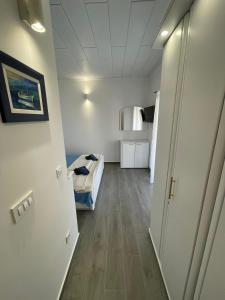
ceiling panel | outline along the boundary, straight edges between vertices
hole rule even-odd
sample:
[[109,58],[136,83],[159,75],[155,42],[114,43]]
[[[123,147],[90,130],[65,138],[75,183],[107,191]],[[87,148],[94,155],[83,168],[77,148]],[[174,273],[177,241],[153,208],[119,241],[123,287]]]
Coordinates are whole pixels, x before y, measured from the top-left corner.
[[143,45],[151,45],[152,47],[155,38],[156,38],[158,31],[159,33],[161,23],[162,23],[164,17],[169,6],[171,1],[160,0],[156,0],[152,16],[147,26],[142,42]]
[[78,78],[121,77],[119,76],[133,77],[148,76],[151,71],[161,58],[161,50],[152,50],[152,43],[160,28],[160,24],[164,16],[169,5],[173,0],[97,0],[50,0],[52,13],[52,18],[54,41],[56,52],[56,56],[58,71],[60,76]]
[[132,68],[135,62],[136,57],[137,57],[140,45],[141,42],[145,31],[146,26],[151,16],[154,5],[155,2],[132,2],[131,8],[131,12],[129,28],[128,33],[128,38],[125,56],[123,75],[128,76],[132,75]]
[[130,0],[122,0],[124,1],[118,0],[109,0],[109,14],[110,24],[111,38],[111,42],[112,46],[126,46],[128,27],[129,23],[130,9]]
[[140,60],[138,64],[136,64],[135,68],[135,72],[134,70],[136,76],[150,76],[151,73],[157,64],[161,61],[162,57],[162,51],[154,50],[156,49],[151,49],[151,53],[150,51],[148,58],[143,52],[143,56],[141,60],[141,58],[139,58]]
[[111,77],[112,75],[112,62],[111,58],[105,58],[101,57],[100,59],[99,53],[97,48],[84,48],[84,51],[89,63],[91,69],[96,75],[96,77]]
[[[153,50],[151,46],[141,46],[139,50],[138,56],[137,56],[133,70],[133,71],[136,76],[140,76],[141,74],[146,73],[146,68],[150,67],[149,66],[149,62],[154,58],[154,60],[153,64],[154,66],[155,60],[154,54],[155,50]],[[158,52],[157,50],[156,52]]]
[[135,73],[139,73],[145,66],[145,65],[149,58],[152,50],[151,46],[141,46],[139,50],[138,55],[135,61],[134,68],[133,66],[133,70]]
[[96,75],[95,74],[93,70],[91,70],[90,66],[87,61],[83,61],[79,60],[79,61],[75,60],[71,53],[66,49],[56,49],[56,59],[58,76],[61,78],[65,77],[66,78],[81,79],[92,78]]
[[62,6],[63,7],[68,18],[83,48],[84,47],[94,47],[95,43],[92,31],[87,14],[85,5],[83,1],[84,0],[61,0]]
[[113,77],[120,77],[122,76],[123,64],[125,51],[125,47],[112,47],[112,73]]
[[111,57],[111,46],[110,37],[109,22],[108,11],[108,7],[107,3],[97,3],[95,4],[88,4],[86,5],[88,14],[96,43],[99,53],[100,57],[107,58]]
[[53,36],[55,49],[59,49],[66,48],[65,44],[58,35],[54,29],[53,31]]
[[60,78],[62,77],[75,78],[75,77],[80,71],[82,66],[80,65],[82,64],[77,61],[76,62],[70,52],[66,49],[56,49],[55,51],[56,55],[56,59],[57,67],[58,74]]
[[79,41],[76,36],[73,30],[71,25],[68,20],[61,6],[59,5],[52,5],[51,8],[52,15],[53,27],[56,32],[61,40],[64,42],[65,46],[71,50],[71,52],[76,59],[85,59],[84,55],[83,50],[80,45]]

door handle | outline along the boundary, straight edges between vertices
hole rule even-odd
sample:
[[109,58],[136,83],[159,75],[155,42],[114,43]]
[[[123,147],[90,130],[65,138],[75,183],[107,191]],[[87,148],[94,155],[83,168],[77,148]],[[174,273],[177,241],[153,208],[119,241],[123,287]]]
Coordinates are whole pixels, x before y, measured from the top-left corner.
[[170,199],[174,198],[175,194],[175,186],[176,182],[174,178],[175,177],[171,177],[170,182],[169,196],[169,200]]

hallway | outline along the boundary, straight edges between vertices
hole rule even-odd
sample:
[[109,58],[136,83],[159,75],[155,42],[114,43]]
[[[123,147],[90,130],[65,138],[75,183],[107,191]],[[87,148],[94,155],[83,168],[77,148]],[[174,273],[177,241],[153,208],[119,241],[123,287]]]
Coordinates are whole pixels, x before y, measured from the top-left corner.
[[148,170],[144,169],[120,169],[119,164],[106,163],[95,212],[83,211],[78,211],[78,219],[80,235],[61,298],[61,300],[160,300],[168,299],[167,297],[148,232],[150,221],[150,199],[152,191],[149,182]]

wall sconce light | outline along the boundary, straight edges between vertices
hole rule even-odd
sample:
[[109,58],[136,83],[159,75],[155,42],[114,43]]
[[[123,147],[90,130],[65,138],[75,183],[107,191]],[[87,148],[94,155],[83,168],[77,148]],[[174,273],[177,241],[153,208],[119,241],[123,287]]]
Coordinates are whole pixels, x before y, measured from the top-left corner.
[[35,31],[42,33],[46,31],[43,21],[43,14],[42,9],[41,0],[17,0],[18,5],[19,15],[22,21],[26,23],[29,26]]
[[83,94],[85,100],[89,100],[89,96],[88,98],[89,95],[86,93]]

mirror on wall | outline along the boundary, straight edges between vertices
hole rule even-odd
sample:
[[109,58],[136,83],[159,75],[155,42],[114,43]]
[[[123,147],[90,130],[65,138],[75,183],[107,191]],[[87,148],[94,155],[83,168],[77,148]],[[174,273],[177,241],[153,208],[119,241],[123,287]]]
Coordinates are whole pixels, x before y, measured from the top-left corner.
[[144,124],[143,119],[143,107],[137,106],[129,106],[122,108],[120,111],[120,130],[125,131],[141,131],[146,129],[146,124]]

